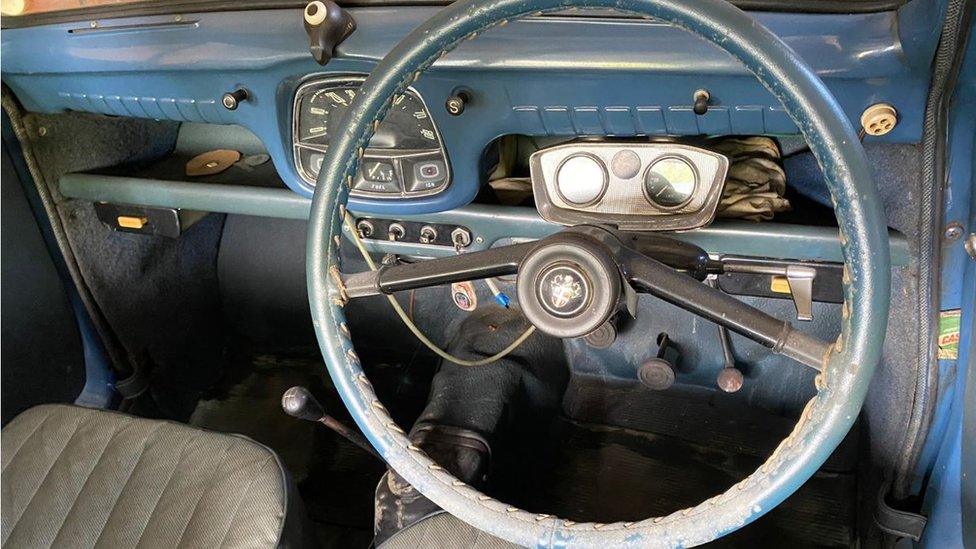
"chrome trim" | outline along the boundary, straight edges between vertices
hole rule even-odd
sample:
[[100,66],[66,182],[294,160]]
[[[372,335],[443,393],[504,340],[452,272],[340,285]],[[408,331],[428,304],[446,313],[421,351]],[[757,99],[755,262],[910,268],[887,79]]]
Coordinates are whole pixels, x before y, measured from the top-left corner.
[[[405,92],[418,99],[428,116],[437,138],[438,149],[407,149],[400,151],[385,149],[366,149],[367,156],[394,160],[401,189],[400,194],[375,192],[352,189],[350,196],[384,199],[414,198],[435,195],[446,191],[451,185],[453,176],[450,161],[440,132],[436,122],[422,95],[410,85]],[[291,133],[294,163],[298,174],[309,187],[314,189],[318,179],[306,172],[300,161],[300,152],[302,148],[324,153],[328,151],[328,145],[307,144],[302,142],[298,133],[300,115],[299,102],[313,87],[316,92],[353,84],[360,85],[366,80],[366,75],[352,74],[341,75],[313,75],[304,80],[295,91],[292,103],[292,120]],[[406,158],[434,154],[439,154],[445,165],[446,180],[443,186],[432,190],[418,191],[407,191],[405,175],[402,168],[402,159]]]

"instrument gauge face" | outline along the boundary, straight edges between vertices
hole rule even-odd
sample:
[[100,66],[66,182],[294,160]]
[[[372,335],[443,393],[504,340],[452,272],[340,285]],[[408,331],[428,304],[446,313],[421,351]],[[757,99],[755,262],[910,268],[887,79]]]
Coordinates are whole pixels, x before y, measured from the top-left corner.
[[[351,195],[390,199],[431,195],[444,191],[449,184],[451,176],[447,154],[435,123],[420,94],[411,87],[394,98],[385,116],[379,124],[362,154],[359,170],[352,182]],[[309,81],[298,88],[294,99],[293,136],[295,165],[300,176],[308,185],[314,185],[331,143],[343,134],[345,117],[357,99],[363,78],[355,76],[340,76]]]
[[607,189],[608,177],[606,170],[602,162],[595,157],[585,154],[579,154],[568,158],[558,167],[556,175],[556,188],[561,197],[567,202],[577,206],[595,203],[601,198]]
[[[437,132],[425,107],[417,96],[408,92],[397,97],[388,113],[371,139],[369,147],[373,149],[436,150],[440,147]],[[330,141],[341,129],[340,124],[346,111],[350,107],[358,92],[358,85],[346,85],[317,90],[304,96],[299,103],[299,118],[298,138],[301,143],[328,147]]]
[[694,194],[698,183],[698,176],[695,170],[689,162],[676,156],[670,156],[655,161],[646,172],[644,179],[644,193],[647,200],[654,205],[666,209],[674,209],[686,204]]

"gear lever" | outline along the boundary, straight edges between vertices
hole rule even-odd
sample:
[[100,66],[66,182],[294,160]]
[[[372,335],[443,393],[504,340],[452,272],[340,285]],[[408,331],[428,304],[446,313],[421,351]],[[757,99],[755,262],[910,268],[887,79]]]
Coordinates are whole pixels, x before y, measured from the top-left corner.
[[311,393],[307,388],[300,386],[293,386],[283,394],[281,404],[285,413],[296,418],[308,421],[318,422],[327,427],[376,457],[382,459],[366,439],[359,433],[353,430],[326,413],[324,408]]

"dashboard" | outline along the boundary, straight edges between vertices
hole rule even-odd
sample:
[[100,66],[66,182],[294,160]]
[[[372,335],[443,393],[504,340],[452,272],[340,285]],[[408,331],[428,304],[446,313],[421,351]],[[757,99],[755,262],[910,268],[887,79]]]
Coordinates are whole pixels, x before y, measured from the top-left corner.
[[[444,191],[450,182],[450,167],[440,133],[423,99],[415,89],[409,89],[394,99],[390,110],[374,134],[362,160],[359,172],[353,182],[351,195],[384,199],[395,199],[431,195]],[[293,125],[294,159],[300,175],[308,185],[314,185],[332,137],[342,131],[343,116],[355,98],[365,76],[333,76],[310,80],[299,87],[295,95]]]
[[[646,142],[658,136],[743,135],[796,135],[799,131],[773,96],[729,56],[680,29],[654,21],[622,18],[549,16],[531,17],[491,30],[440,59],[411,87],[372,141],[349,204],[353,211],[380,217],[404,217],[452,211],[472,203],[493,167],[484,152],[500,136],[518,135],[564,142],[595,137]],[[96,27],[85,21],[9,29],[0,37],[4,54],[3,79],[27,110],[44,113],[68,110],[246,128],[264,145],[282,184],[302,198],[312,196],[317,167],[348,106],[335,98],[351,100],[360,81],[407,34],[439,9],[420,6],[378,7],[349,8],[359,28],[339,46],[336,56],[323,68],[310,57],[300,8],[181,14],[180,19],[161,15],[99,20]],[[896,106],[899,125],[883,137],[867,136],[865,142],[918,143],[931,57],[938,37],[928,35],[935,12],[914,1],[897,11],[839,15],[756,12],[757,20],[780,36],[814,67],[855,125],[866,107],[882,100]],[[681,195],[656,194],[656,206],[646,200],[651,157],[641,159],[640,173],[628,181],[650,220],[707,211],[711,181],[721,170],[690,158],[654,172],[673,184],[694,179],[695,190],[688,203]],[[545,198],[554,208],[547,218],[558,223],[559,215],[586,216],[609,207],[622,183],[607,172],[606,190],[598,201],[572,204],[556,193],[545,175]],[[470,100],[460,117],[445,110],[445,102],[461,88],[470,90]],[[702,116],[693,111],[694,93],[701,88],[711,91],[711,108]],[[248,98],[232,111],[220,105],[223,93],[244,88]],[[608,167],[613,158],[599,159]]]

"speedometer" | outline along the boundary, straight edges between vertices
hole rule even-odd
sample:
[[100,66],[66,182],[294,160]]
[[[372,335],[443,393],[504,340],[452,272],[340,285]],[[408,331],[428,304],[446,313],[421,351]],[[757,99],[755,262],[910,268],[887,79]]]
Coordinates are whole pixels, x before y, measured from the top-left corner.
[[[372,137],[353,185],[352,194],[388,198],[434,194],[443,190],[449,182],[449,167],[439,132],[421,97],[416,91],[410,89],[394,98],[392,106]],[[295,160],[300,174],[307,183],[314,184],[330,142],[343,131],[344,116],[356,98],[362,79],[357,77],[314,81],[301,86],[296,94],[293,132],[295,147]]]

